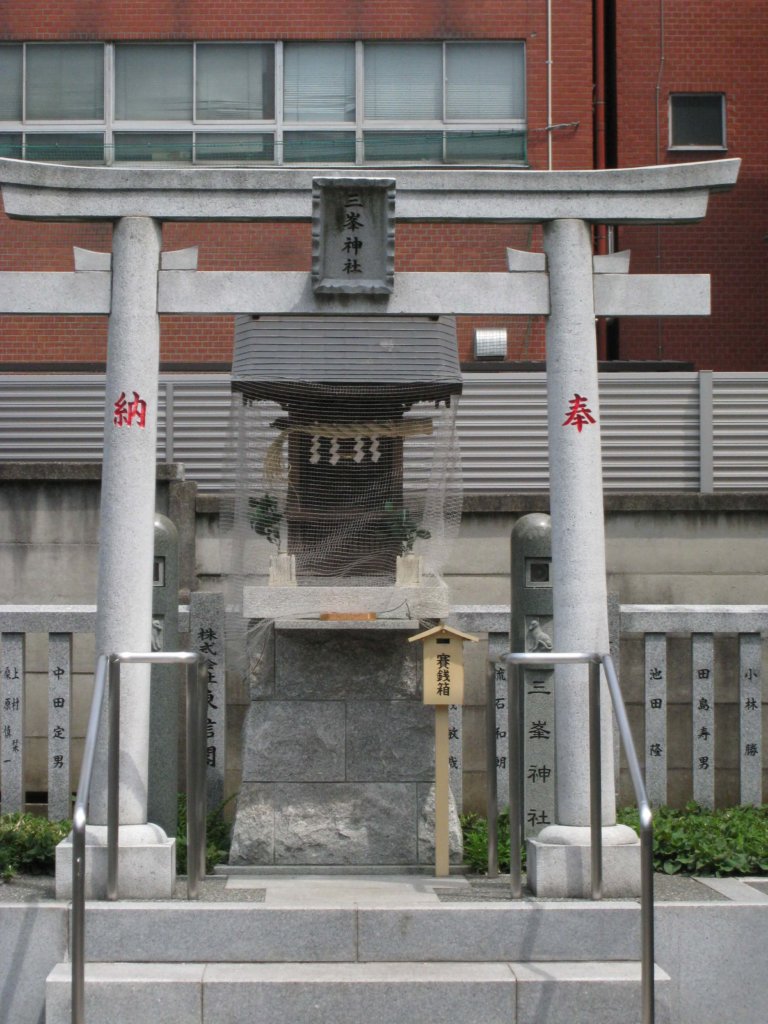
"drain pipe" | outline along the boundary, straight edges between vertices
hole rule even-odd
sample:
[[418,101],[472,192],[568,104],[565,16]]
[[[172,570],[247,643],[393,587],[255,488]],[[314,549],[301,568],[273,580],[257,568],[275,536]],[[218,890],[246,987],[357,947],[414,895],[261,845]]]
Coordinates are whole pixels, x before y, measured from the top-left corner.
[[553,87],[552,32],[552,0],[547,0],[546,5],[547,35],[547,158],[547,166],[549,171],[553,170],[553,140],[552,136],[553,118],[553,105],[552,101]]
[[[595,0],[593,7],[594,31],[593,59],[594,63],[594,167],[599,170],[606,168],[606,81],[605,0]],[[598,358],[607,359],[607,322],[605,317],[597,317],[597,338]],[[595,224],[595,251],[601,255],[608,253],[607,224]]]
[[658,165],[660,161],[661,148],[660,133],[660,100],[661,86],[665,63],[665,11],[664,0],[659,0],[659,21],[660,43],[660,51],[659,64],[655,91],[656,101],[655,121],[656,127],[656,164]]
[[[660,114],[661,89],[662,79],[665,67],[665,7],[664,0],[659,0],[659,18],[660,52],[655,94],[656,152],[656,164],[659,165],[661,159]],[[657,273],[662,274],[662,244],[661,225],[656,226],[656,253]],[[657,356],[660,361],[663,357],[663,320],[660,316],[657,320]]]
[[[594,153],[596,169],[604,169],[606,165],[606,73],[605,68],[606,52],[605,29],[605,0],[594,0],[594,52],[595,74],[594,117]],[[598,253],[608,252],[605,244],[606,232],[605,225],[601,225],[598,230]],[[600,239],[604,241],[600,246]]]

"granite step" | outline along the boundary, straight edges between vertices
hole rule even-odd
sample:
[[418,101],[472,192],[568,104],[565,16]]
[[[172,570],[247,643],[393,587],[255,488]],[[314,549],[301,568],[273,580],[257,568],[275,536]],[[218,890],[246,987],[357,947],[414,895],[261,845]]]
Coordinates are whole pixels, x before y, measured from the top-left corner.
[[[398,1024],[411,1019],[423,1024],[551,1024],[614,1024],[618,1021],[640,1021],[640,966],[635,962],[479,962],[444,963],[404,962],[352,963],[89,963],[86,968],[86,1012],[88,1021],[108,1021],[112,1024],[143,1024],[148,1018],[170,1024],[292,1024],[311,1020],[315,1024]],[[46,987],[46,1024],[69,1024],[70,964],[58,964],[49,975]],[[657,1024],[669,1024],[668,975],[657,968]]]
[[636,901],[591,902],[587,901],[452,903],[385,905],[332,905],[321,906],[271,906],[263,903],[97,902],[87,904],[86,960],[102,962],[270,963],[289,962],[432,962],[627,961],[640,959],[640,912]]

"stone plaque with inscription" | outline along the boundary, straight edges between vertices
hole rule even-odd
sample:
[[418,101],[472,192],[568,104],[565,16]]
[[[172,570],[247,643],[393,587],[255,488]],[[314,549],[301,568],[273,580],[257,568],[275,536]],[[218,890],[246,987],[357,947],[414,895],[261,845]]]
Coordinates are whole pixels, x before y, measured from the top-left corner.
[[395,179],[384,178],[335,177],[313,179],[312,262],[312,281],[315,294],[354,294],[387,295],[392,293],[394,286],[394,235]]

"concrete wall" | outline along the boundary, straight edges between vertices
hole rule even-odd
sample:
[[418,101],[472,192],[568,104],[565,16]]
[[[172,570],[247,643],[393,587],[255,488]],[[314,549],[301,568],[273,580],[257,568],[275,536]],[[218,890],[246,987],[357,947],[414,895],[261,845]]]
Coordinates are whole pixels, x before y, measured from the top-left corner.
[[[715,493],[659,492],[644,494],[605,494],[608,588],[624,604],[768,604],[768,493]],[[460,536],[447,572],[455,604],[509,604],[509,537],[517,517],[535,511],[548,511],[547,495],[506,494],[495,496],[466,496]],[[716,712],[716,804],[722,806],[739,803],[739,748],[738,657],[736,637],[720,637],[715,646]],[[679,806],[692,799],[690,677],[690,638],[670,637],[668,654],[669,712],[668,803]],[[486,645],[467,646],[467,702],[464,709],[464,809],[482,812],[485,804],[484,704],[485,700],[484,664]],[[642,752],[644,735],[643,664],[644,653],[642,637],[622,637],[620,677],[637,748]],[[621,803],[634,803],[630,781],[623,769],[620,788]],[[763,699],[763,736],[768,735],[768,703]],[[764,757],[763,790],[768,794],[768,775]],[[763,679],[768,671],[768,659],[764,654]]]
[[[0,605],[39,604],[96,604],[100,484],[100,465],[77,463],[0,463]],[[47,715],[48,661],[47,636],[40,634],[29,634],[26,647],[25,764],[25,790],[40,795],[47,789]],[[180,598],[185,601],[196,584],[194,574],[194,501],[197,485],[185,480],[182,466],[158,466],[157,509],[172,518],[179,528],[181,549]],[[91,695],[95,661],[92,635],[76,635],[73,641],[72,768],[70,782],[75,789]],[[128,490],[125,501],[132,500]]]
[[[608,588],[623,603],[765,603],[765,583],[768,570],[768,492],[724,492],[706,495],[693,492],[653,492],[627,494],[607,493],[605,497]],[[466,495],[460,535],[446,572],[456,604],[504,604],[509,602],[509,539],[512,527],[522,514],[549,511],[547,494]]]
[[[608,585],[623,603],[768,603],[768,493],[723,493],[711,495],[684,492],[606,495]],[[0,464],[0,604],[92,603],[95,599],[98,515],[99,467],[81,464]],[[464,518],[447,574],[454,605],[509,603],[509,537],[516,518],[532,511],[548,511],[546,494],[467,495]],[[158,507],[178,524],[182,537],[182,600],[189,586],[215,591],[221,586],[217,496],[194,495],[195,485],[184,481],[180,467],[159,467]],[[734,675],[735,639],[724,638],[716,649],[718,804],[738,801],[737,679]],[[690,707],[688,693],[690,654],[687,638],[672,639],[668,664],[670,683],[670,802],[681,803],[690,798]],[[483,644],[468,648],[467,701],[465,708],[464,783],[465,809],[483,810],[485,785],[483,714],[485,653]],[[45,760],[47,651],[43,637],[31,637],[28,651],[27,724],[28,745],[27,790],[45,790]],[[642,640],[624,637],[620,671],[638,746],[642,746]],[[228,755],[227,792],[237,791],[240,778],[240,736],[248,698],[247,687],[231,673],[228,682]],[[75,762],[85,723],[93,668],[92,639],[82,637],[75,648]],[[624,783],[621,797],[628,802],[632,795]],[[764,733],[768,735],[768,718],[764,704]]]

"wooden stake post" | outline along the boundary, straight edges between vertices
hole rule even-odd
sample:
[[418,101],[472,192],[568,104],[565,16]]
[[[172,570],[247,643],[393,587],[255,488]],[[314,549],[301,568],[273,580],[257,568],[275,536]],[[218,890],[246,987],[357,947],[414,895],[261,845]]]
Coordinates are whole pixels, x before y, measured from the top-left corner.
[[464,692],[463,642],[467,640],[476,642],[478,638],[441,624],[409,638],[409,642],[418,641],[423,642],[423,703],[435,706],[435,875],[442,878],[449,874],[449,705],[463,705]]

